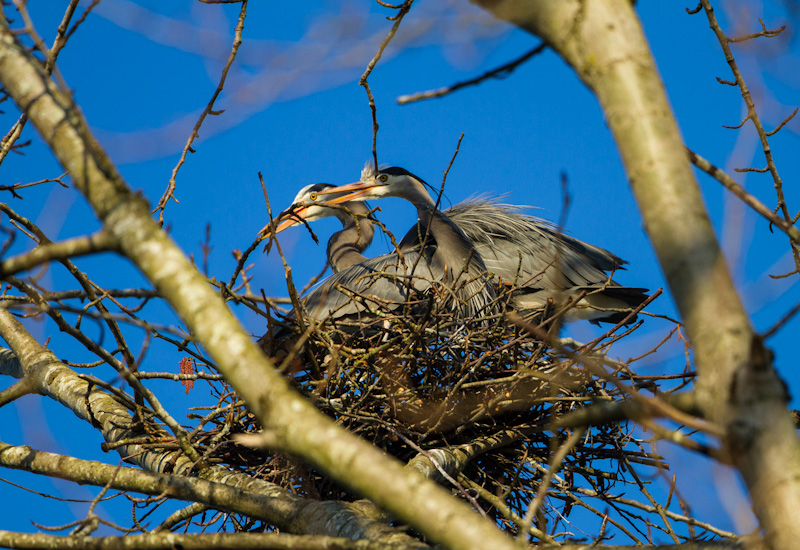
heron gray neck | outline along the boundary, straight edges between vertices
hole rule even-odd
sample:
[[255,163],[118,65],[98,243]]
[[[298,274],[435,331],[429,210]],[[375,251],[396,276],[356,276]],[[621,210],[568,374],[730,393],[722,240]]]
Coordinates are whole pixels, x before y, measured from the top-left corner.
[[474,277],[484,273],[486,269],[482,259],[476,251],[472,242],[454,222],[432,204],[416,204],[419,219],[418,230],[418,239],[424,238],[427,232],[436,242],[437,248],[433,258],[442,268],[446,267],[457,272],[461,271],[465,265],[467,274]]
[[366,260],[362,253],[372,242],[374,234],[374,224],[369,219],[350,215],[338,216],[343,222],[344,228],[333,234],[328,242],[327,255],[332,268],[335,273]]

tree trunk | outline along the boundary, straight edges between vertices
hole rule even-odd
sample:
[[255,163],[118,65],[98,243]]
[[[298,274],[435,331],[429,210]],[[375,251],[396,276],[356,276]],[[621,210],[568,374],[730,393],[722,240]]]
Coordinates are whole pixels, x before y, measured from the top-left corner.
[[771,355],[754,332],[735,289],[714,234],[660,78],[637,17],[629,0],[472,0],[497,16],[542,38],[573,67],[581,79],[597,95],[618,147],[648,232],[693,346],[698,373],[697,401],[706,418],[720,425],[726,434],[723,443],[748,485],[756,512],[773,548],[795,548],[800,537],[800,444],[786,406],[787,394],[771,363]]

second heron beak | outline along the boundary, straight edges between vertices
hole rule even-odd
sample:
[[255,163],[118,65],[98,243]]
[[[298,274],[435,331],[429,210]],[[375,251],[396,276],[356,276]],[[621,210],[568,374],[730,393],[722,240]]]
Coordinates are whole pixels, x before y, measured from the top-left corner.
[[339,195],[326,201],[329,204],[339,204],[351,201],[363,201],[374,197],[370,192],[381,185],[374,182],[367,182],[360,181],[333,188],[329,190],[322,191],[318,194],[326,195],[327,194],[334,194]]

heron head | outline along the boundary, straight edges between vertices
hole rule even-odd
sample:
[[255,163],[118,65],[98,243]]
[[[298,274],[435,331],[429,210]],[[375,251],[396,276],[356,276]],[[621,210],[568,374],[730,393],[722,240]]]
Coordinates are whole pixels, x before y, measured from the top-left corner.
[[377,170],[369,162],[361,172],[361,180],[357,182],[338,187],[334,189],[323,192],[329,194],[336,193],[336,197],[327,199],[330,204],[336,204],[348,201],[361,201],[394,196],[404,198],[416,202],[419,198],[430,200],[428,193],[425,189],[426,183],[420,178],[403,168],[399,167],[383,167]]
[[332,184],[324,183],[318,183],[303,187],[294,198],[290,207],[280,213],[274,220],[272,224],[268,224],[258,232],[259,236],[270,232],[275,223],[278,223],[273,232],[276,234],[290,227],[306,222],[311,222],[325,217],[337,215],[340,209],[328,207],[325,203],[332,197],[338,197],[339,193],[329,194],[322,194],[337,187]]

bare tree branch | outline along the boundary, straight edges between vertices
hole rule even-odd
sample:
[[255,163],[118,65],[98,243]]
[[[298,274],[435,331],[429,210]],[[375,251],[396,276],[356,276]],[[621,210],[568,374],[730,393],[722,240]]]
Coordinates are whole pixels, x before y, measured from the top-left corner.
[[751,208],[768,220],[791,238],[795,243],[800,244],[800,231],[789,222],[777,217],[771,210],[754,196],[741,187],[736,181],[719,168],[708,161],[696,153],[687,148],[691,162],[718,181]]
[[542,43],[514,60],[474,78],[456,83],[446,87],[407,95],[403,95],[397,98],[397,104],[406,104],[428,99],[443,97],[463,88],[476,85],[486,80],[493,78],[504,78],[509,75],[518,67],[534,56],[539,54],[546,49],[546,44]]
[[305,550],[415,550],[425,546],[381,542],[361,541],[320,536],[302,536],[272,533],[231,533],[197,534],[156,533],[140,535],[97,537],[67,537],[39,534],[14,533],[7,531],[0,531],[0,546],[9,548],[32,549],[109,550],[173,550],[177,548],[203,550],[220,549],[243,550],[293,550],[301,548]]
[[[710,25],[716,36],[725,55],[726,60],[734,76],[734,83],[739,89],[747,109],[747,115],[739,126],[743,126],[750,119],[758,134],[767,165],[764,169],[740,168],[736,171],[770,172],[773,182],[778,202],[776,211],[779,211],[786,222],[792,223],[792,217],[788,209],[783,189],[783,182],[778,172],[768,138],[780,129],[784,124],[779,125],[773,132],[766,131],[757,112],[753,98],[733,55],[730,44],[760,37],[774,37],[780,34],[786,27],[782,27],[776,30],[767,30],[764,23],[760,20],[762,31],[737,38],[730,38],[724,33],[717,20],[710,0],[699,0],[707,16]],[[790,244],[796,269],[800,270],[800,245],[795,241]],[[793,115],[785,119],[789,121]]]
[[221,115],[225,110],[214,111],[215,103],[222,91],[229,71],[235,59],[242,41],[242,36],[247,7],[247,0],[235,0],[242,4],[237,25],[234,34],[234,39],[230,55],[222,71],[219,83],[209,102],[199,117],[183,149],[178,162],[172,172],[167,189],[162,196],[154,212],[159,212],[159,223],[163,224],[164,211],[170,199],[177,201],[174,196],[177,175],[189,152],[195,153],[192,147],[194,140],[198,138],[200,128],[208,115]]
[[98,233],[82,237],[78,237],[57,243],[49,242],[39,245],[29,252],[3,260],[0,264],[0,279],[16,274],[21,271],[28,270],[51,261],[116,250],[116,240],[112,238],[110,234],[102,230]]

